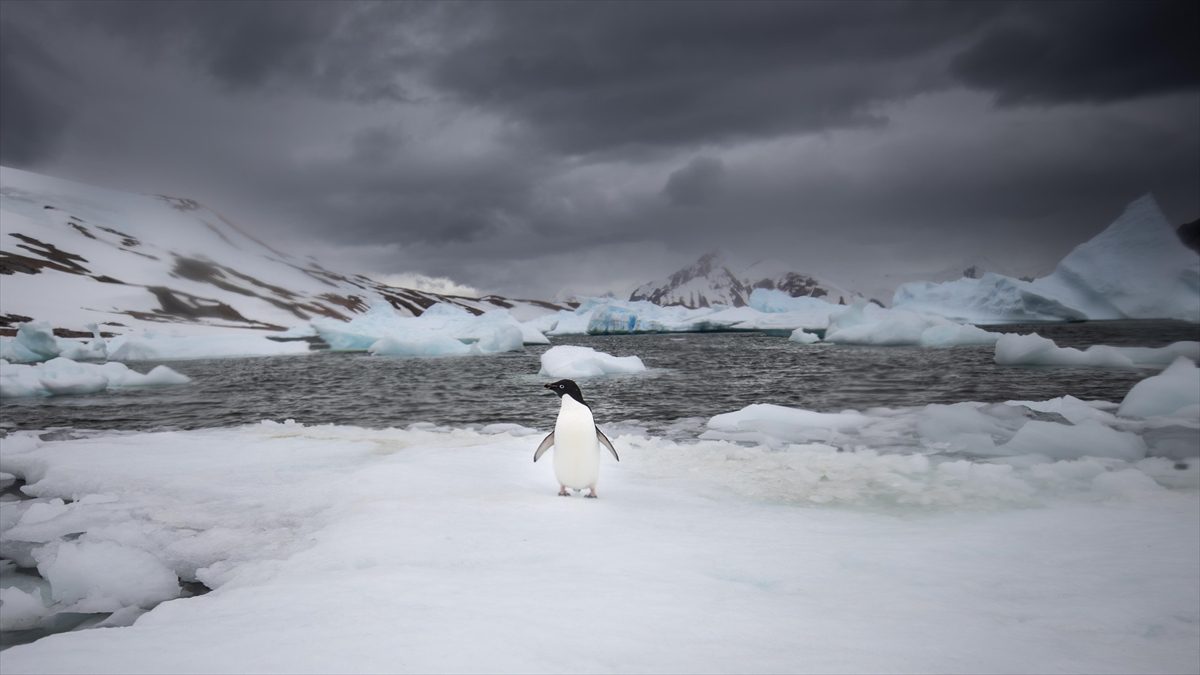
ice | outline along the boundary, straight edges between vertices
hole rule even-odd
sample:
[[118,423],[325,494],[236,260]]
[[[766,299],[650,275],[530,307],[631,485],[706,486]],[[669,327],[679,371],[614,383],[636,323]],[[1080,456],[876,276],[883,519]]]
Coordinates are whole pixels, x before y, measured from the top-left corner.
[[191,379],[161,364],[144,374],[137,372],[118,362],[109,362],[101,364],[79,363],[63,357],[57,357],[43,363],[31,364],[12,364],[0,359],[0,397],[22,397],[90,394],[123,388],[152,387],[185,384]]
[[831,316],[844,308],[816,298],[792,298],[793,302],[784,302],[770,294],[781,292],[757,289],[751,295],[763,310],[754,306],[732,307],[717,305],[692,309],[681,306],[663,307],[647,301],[618,301],[611,298],[586,298],[574,312],[562,311],[540,320],[539,326],[549,335],[594,334],[620,334],[759,330],[790,331],[798,328],[823,329]]
[[1129,204],[1119,218],[1100,234],[1078,246],[1062,259],[1052,274],[1028,282],[988,273],[979,279],[963,279],[939,284],[920,282],[902,285],[893,296],[893,307],[915,310],[975,323],[997,323],[1035,320],[1172,319],[1200,322],[1200,256],[1185,246],[1162,214],[1153,196],[1147,195]]
[[[744,439],[755,439],[762,435],[791,442],[804,442],[816,440],[829,440],[831,432],[855,428],[869,421],[867,417],[854,412],[840,413],[822,413],[769,404],[753,404],[738,411],[715,416],[709,420],[707,425],[710,430],[725,433],[725,438]],[[752,432],[748,437],[744,432]]]
[[551,348],[540,356],[541,368],[539,374],[548,377],[573,379],[614,374],[629,374],[643,372],[647,369],[638,356],[617,357],[588,347],[560,345]]
[[[1195,672],[1200,665],[1200,588],[1200,501],[1195,470],[1174,470],[1171,462],[1088,457],[1059,461],[1031,456],[979,462],[927,448],[913,429],[923,409],[865,411],[863,425],[816,417],[817,426],[847,436],[831,442],[765,446],[718,440],[679,443],[640,434],[613,434],[624,460],[607,468],[599,500],[558,497],[550,467],[528,461],[545,428],[493,432],[269,424],[195,431],[97,435],[49,441],[23,431],[0,467],[23,476],[38,499],[75,498],[59,516],[0,533],[5,547],[22,542],[77,558],[58,577],[63,597],[98,597],[101,586],[130,592],[123,578],[96,574],[105,559],[146,571],[148,583],[123,602],[152,601],[171,590],[160,567],[130,551],[141,550],[182,579],[203,579],[212,593],[160,603],[128,627],[60,634],[3,652],[4,672],[469,672],[560,672],[571,669],[642,672],[1044,672],[1049,664],[1064,672]],[[1022,406],[959,404],[993,420],[1001,435],[1025,419]],[[979,430],[985,421],[951,411],[961,430]]]
[[36,555],[39,573],[49,582],[53,599],[69,611],[85,613],[112,612],[128,607],[151,607],[164,600],[178,597],[181,591],[176,575],[153,555],[142,550],[108,541],[85,541],[63,542],[40,549]]
[[1087,366],[1122,368],[1165,366],[1182,355],[1194,360],[1200,360],[1200,342],[1182,341],[1158,348],[1134,347],[1117,347],[1105,345],[1093,345],[1084,350],[1068,347],[1058,347],[1054,341],[1035,334],[1003,334],[995,344],[995,362],[1002,365]]
[[802,344],[811,344],[819,341],[820,337],[815,334],[807,332],[803,329],[797,328],[789,336],[790,341]]
[[19,324],[15,338],[0,338],[0,357],[12,363],[30,363],[43,361],[59,355],[60,349],[55,337],[49,324],[45,322],[28,322]]
[[1195,417],[1194,407],[1200,406],[1200,371],[1193,360],[1181,355],[1160,374],[1144,379],[1133,386],[1121,403],[1116,414],[1128,417],[1143,417],[1181,415]]
[[1055,459],[1074,459],[1084,456],[1110,458],[1134,461],[1146,456],[1147,447],[1140,437],[1132,433],[1119,431],[1092,420],[1087,420],[1071,425],[1033,420],[1024,424],[1008,442],[998,450],[1003,454],[1012,455],[1036,454]]
[[457,338],[444,334],[415,332],[410,334],[394,337],[383,337],[371,344],[367,351],[372,354],[386,356],[428,357],[464,355],[471,353],[471,348]]
[[428,308],[419,317],[403,316],[384,301],[372,303],[367,312],[347,322],[332,320],[319,320],[311,322],[317,333],[336,351],[367,351],[378,355],[416,357],[447,356],[469,354],[489,354],[521,350],[527,339],[536,344],[545,343],[545,337],[535,329],[519,322],[505,310],[497,309],[475,315],[459,307],[446,303],[438,303]]
[[34,627],[50,613],[41,597],[36,592],[28,592],[14,586],[0,588],[0,631],[26,630]]
[[115,361],[173,360],[267,356],[302,354],[309,353],[308,343],[301,340],[285,341],[271,340],[264,336],[241,333],[198,335],[172,335],[149,331],[118,336],[108,340],[108,358]]
[[906,310],[885,308],[860,301],[832,316],[824,337],[825,341],[844,344],[860,344],[885,346],[896,345],[918,345],[928,347],[945,347],[965,345],[994,344],[1000,335],[972,326],[958,324],[943,318]]

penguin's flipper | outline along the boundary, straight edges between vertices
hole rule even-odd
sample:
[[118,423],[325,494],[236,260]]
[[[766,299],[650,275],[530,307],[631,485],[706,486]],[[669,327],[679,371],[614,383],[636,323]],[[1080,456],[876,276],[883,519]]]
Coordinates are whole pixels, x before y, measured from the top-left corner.
[[611,442],[597,426],[596,428],[597,440],[609,450],[617,461],[620,461],[618,454]]
[[551,447],[554,445],[555,437],[554,431],[546,436],[536,449],[533,459],[536,463],[540,457]]

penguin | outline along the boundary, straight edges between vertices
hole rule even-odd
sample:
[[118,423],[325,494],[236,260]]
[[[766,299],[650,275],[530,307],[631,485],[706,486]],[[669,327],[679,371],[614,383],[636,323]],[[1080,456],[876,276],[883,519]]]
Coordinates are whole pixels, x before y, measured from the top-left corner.
[[580,389],[574,381],[565,379],[543,385],[561,398],[561,404],[554,431],[545,437],[536,449],[533,459],[535,463],[551,446],[555,447],[553,462],[556,477],[560,485],[559,496],[569,496],[568,488],[578,491],[586,488],[590,491],[584,497],[597,498],[596,485],[599,473],[600,447],[604,445],[618,462],[620,457],[611,442],[596,425],[590,408],[584,400]]

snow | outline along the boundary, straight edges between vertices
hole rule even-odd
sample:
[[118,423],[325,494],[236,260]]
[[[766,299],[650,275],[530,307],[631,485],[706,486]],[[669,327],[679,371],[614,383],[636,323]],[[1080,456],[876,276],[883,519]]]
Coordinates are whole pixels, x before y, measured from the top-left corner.
[[105,540],[95,541],[85,539],[77,542],[65,541],[38,549],[34,554],[40,575],[50,584],[52,599],[63,606],[62,610],[85,613],[112,612],[128,607],[150,607],[180,595],[181,590],[175,573],[152,554],[140,549]]
[[[550,467],[528,461],[544,430],[510,427],[498,433],[438,428],[381,429],[268,423],[230,429],[95,435],[52,441],[21,431],[7,438],[1,469],[23,476],[38,503],[70,496],[53,517],[4,528],[5,549],[76,557],[50,583],[57,597],[136,606],[171,594],[167,577],[203,581],[215,590],[203,596],[164,601],[125,627],[58,634],[4,651],[5,672],[195,672],[315,672],[665,672],[1195,672],[1200,634],[1200,500],[1195,462],[1182,472],[1157,456],[1134,461],[1110,457],[973,461],[928,448],[918,436],[863,434],[874,425],[913,429],[924,408],[825,416],[792,415],[793,424],[858,436],[857,442],[789,443],[771,447],[713,439],[684,443],[612,431],[623,460],[608,467],[602,499],[559,498]],[[1017,424],[1018,406],[962,405],[1006,428]],[[121,571],[127,565],[148,575],[136,591]],[[62,612],[73,600],[56,600],[46,611]]]
[[497,309],[474,315],[462,308],[446,303],[434,304],[418,317],[402,315],[384,301],[371,304],[369,310],[347,322],[332,320],[315,320],[312,324],[317,333],[336,351],[368,351],[373,354],[392,356],[419,357],[448,356],[471,354],[491,354],[509,351],[520,351],[525,343],[544,344],[549,341],[532,326],[518,321],[505,309]]
[[1177,415],[1184,411],[1194,412],[1200,404],[1200,371],[1193,360],[1181,355],[1160,374],[1145,379],[1135,384],[1121,403],[1117,413],[1122,416],[1143,417]]
[[552,347],[540,356],[541,366],[539,375],[551,377],[573,379],[615,374],[632,374],[646,371],[646,367],[638,356],[630,356],[618,357],[586,347],[565,345]]
[[[528,321],[555,310],[545,303],[496,297],[468,298],[386,286],[362,275],[328,270],[315,261],[294,258],[253,237],[218,212],[188,200],[115,192],[0,166],[0,250],[33,261],[21,265],[0,284],[0,303],[5,313],[31,317],[56,328],[89,330],[98,325],[105,332],[144,341],[144,333],[184,338],[207,338],[214,351],[202,354],[197,345],[156,345],[157,358],[198,358],[293,353],[304,344],[278,348],[264,337],[309,332],[309,320],[340,322],[339,317],[351,317],[385,293],[401,314],[412,315],[435,301],[483,311],[505,306],[517,320]],[[73,351],[29,352],[26,344],[0,339],[1,357],[13,362],[32,362],[60,354],[74,359],[101,359],[104,355]],[[544,339],[529,333],[527,338],[539,342]]]
[[943,283],[920,282],[901,285],[893,297],[893,307],[925,312],[974,323],[999,323],[1038,320],[1173,319],[1200,322],[1200,256],[1185,246],[1164,216],[1152,196],[1147,195],[1132,202],[1108,228],[1069,252],[1050,275],[1029,282],[989,273],[978,279],[964,279]]
[[0,358],[0,397],[50,396],[88,394],[123,388],[168,386],[188,383],[191,379],[163,365],[156,366],[144,374],[137,372],[118,362],[109,362],[101,364],[81,363],[62,357],[57,357],[43,363],[29,365],[9,363]]
[[270,340],[266,336],[234,332],[224,334],[194,335],[172,335],[154,331],[143,332],[117,336],[108,340],[108,358],[117,361],[174,360],[271,356],[305,354],[310,351],[308,343],[302,340],[286,341]]
[[993,344],[1000,335],[976,327],[952,322],[944,318],[905,310],[885,308],[860,301],[832,316],[824,337],[825,341],[844,344],[889,345],[918,345],[928,347],[946,347],[962,345]]
[[1002,334],[995,345],[995,363],[1003,365],[1075,366],[1090,366],[1115,368],[1158,367],[1166,366],[1178,357],[1185,356],[1195,361],[1200,361],[1200,342],[1182,341],[1158,348],[1136,347],[1117,347],[1105,345],[1094,345],[1082,350],[1069,347],[1058,347],[1054,341],[1035,334]]

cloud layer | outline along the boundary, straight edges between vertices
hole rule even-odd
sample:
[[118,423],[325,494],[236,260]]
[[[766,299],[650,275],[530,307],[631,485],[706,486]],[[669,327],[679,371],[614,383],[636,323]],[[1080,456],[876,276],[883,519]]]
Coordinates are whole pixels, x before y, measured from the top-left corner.
[[629,288],[715,246],[749,257],[775,257],[848,284],[881,271],[938,270],[986,253],[1018,269],[1041,269],[1116,216],[1124,202],[1152,190],[1175,221],[1192,220],[1200,207],[1200,56],[1195,3],[756,3],[425,3],[269,2],[35,3],[7,0],[0,21],[0,162],[145,191],[184,192],[217,204],[288,246],[367,273],[443,276],[488,291],[540,296]]

